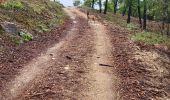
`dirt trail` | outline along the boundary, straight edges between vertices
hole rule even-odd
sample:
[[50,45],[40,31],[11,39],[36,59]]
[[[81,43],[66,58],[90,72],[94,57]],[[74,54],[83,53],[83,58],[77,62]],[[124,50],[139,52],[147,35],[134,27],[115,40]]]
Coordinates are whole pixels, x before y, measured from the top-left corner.
[[79,99],[88,100],[116,100],[116,96],[119,94],[116,94],[115,89],[116,76],[114,70],[113,64],[112,53],[111,53],[114,49],[111,44],[110,40],[106,27],[99,22],[93,23],[89,23],[90,28],[88,27],[86,17],[87,19],[87,15],[74,8],[68,8],[63,10],[71,17],[73,24],[72,29],[68,33],[66,37],[52,47],[48,49],[45,53],[29,62],[23,69],[21,69],[20,73],[16,78],[11,80],[7,85],[3,91],[2,100],[29,100],[27,99],[36,100],[43,100],[41,99],[50,100],[61,100],[76,99],[81,100]]
[[[74,21],[74,23],[71,30],[70,31],[67,36],[58,43],[57,43],[52,47],[47,50],[46,53],[42,54],[37,58],[34,59],[24,67],[23,68],[20,72],[20,74],[13,80],[9,83],[8,83],[6,87],[5,92],[3,99],[6,100],[12,100],[12,99],[17,97],[18,95],[22,93],[24,88],[34,79],[38,76],[43,74],[46,69],[54,64],[54,61],[52,60],[57,60],[58,57],[57,53],[60,49],[62,46],[66,44],[72,40],[75,34],[73,33],[76,33],[77,29],[75,29],[75,25],[76,21]],[[68,11],[67,11],[71,17],[72,20],[75,20],[75,16],[74,14]]]
[[103,25],[101,23],[97,22],[96,24],[91,25],[92,29],[94,32],[95,36],[94,41],[95,39],[95,51],[92,59],[92,63],[91,65],[92,69],[91,74],[95,81],[94,80],[92,89],[91,93],[93,94],[91,97],[92,100],[115,100],[115,96],[114,89],[113,85],[116,78],[114,75],[113,70],[113,63],[112,56],[111,52],[113,48],[112,48],[109,37],[106,33],[107,33],[107,31]]
[[[94,52],[90,62],[91,62],[90,67],[91,67],[91,71],[88,75],[89,80],[91,80],[91,87],[89,92],[88,90],[88,95],[86,99],[91,100],[115,100],[117,95],[113,90],[115,90],[113,86],[114,86],[116,79],[115,72],[114,74],[113,64],[112,53],[111,53],[114,49],[111,44],[109,36],[107,33],[107,31],[104,25],[101,23],[97,21],[95,23],[91,22],[89,22],[89,24],[94,35]],[[83,13],[79,11],[75,10],[77,14],[83,17],[84,18],[86,18],[86,15]]]

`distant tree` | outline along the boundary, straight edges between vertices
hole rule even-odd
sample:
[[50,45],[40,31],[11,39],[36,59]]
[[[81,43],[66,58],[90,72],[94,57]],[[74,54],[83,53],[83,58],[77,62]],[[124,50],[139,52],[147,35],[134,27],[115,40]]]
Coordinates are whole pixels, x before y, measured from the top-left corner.
[[117,10],[117,6],[118,0],[114,0],[114,14],[116,14]]
[[141,11],[140,0],[138,0],[138,10],[139,22],[141,28],[142,28],[142,24],[141,15]]
[[75,6],[79,6],[81,4],[80,0],[74,0],[73,5]]
[[84,5],[88,7],[92,7],[92,1],[90,0],[84,0]]
[[95,0],[92,0],[92,8],[94,9]]
[[127,23],[130,23],[132,10],[132,0],[128,0],[128,16]]
[[144,6],[143,19],[143,29],[146,30],[146,25],[147,15],[147,11],[146,0],[142,1],[144,2]]
[[126,13],[127,9],[127,5],[126,1],[128,0],[123,0],[122,4],[123,2],[123,7],[122,5],[123,8],[122,15],[123,17]]
[[[162,32],[170,35],[170,5],[170,0],[83,0],[85,1],[84,4],[85,5],[89,7],[93,7],[94,8],[95,3],[98,2],[100,13],[102,12],[102,5],[106,6],[104,8],[104,14],[108,13],[106,12],[122,13],[123,17],[126,13],[128,17],[127,19],[127,23],[130,23],[131,21],[131,16],[135,17],[137,18],[138,16],[140,27],[143,28],[145,31],[147,28],[147,20],[152,20],[162,22],[162,26],[159,25],[161,30],[160,31]],[[102,1],[105,1],[104,4],[102,4]]]
[[106,0],[105,5],[104,14],[108,13],[107,12],[108,6],[108,0]]
[[101,14],[102,12],[102,0],[99,0],[98,5],[99,3],[99,10]]

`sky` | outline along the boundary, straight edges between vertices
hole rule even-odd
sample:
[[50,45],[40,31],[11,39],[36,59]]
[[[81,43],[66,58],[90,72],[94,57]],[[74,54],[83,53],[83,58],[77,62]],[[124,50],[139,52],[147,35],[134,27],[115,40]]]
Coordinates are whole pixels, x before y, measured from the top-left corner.
[[[75,0],[57,0],[66,7],[71,6],[73,6],[73,1]],[[98,5],[95,5],[95,9],[99,9]],[[79,0],[83,3],[84,0]]]
[[[65,7],[72,6],[73,6],[73,0],[57,0],[65,6]],[[80,0],[82,1],[84,0]]]

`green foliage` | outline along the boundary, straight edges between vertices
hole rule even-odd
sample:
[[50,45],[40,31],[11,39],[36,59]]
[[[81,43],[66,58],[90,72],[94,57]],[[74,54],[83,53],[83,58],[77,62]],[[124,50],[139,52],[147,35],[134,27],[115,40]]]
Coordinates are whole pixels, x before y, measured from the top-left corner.
[[[41,32],[45,32],[49,31],[56,26],[58,26],[64,22],[65,16],[64,11],[63,13],[62,7],[58,2],[54,2],[49,0],[5,0],[5,3],[0,4],[0,21],[2,22],[7,21],[16,23],[19,27],[17,28],[21,28],[25,30],[17,34],[20,34],[20,36],[13,34],[12,35],[6,34],[6,33],[0,26],[0,38],[3,40],[0,40],[1,44],[3,45],[7,45],[9,44],[14,46],[19,44],[24,43],[33,39],[33,36],[27,32],[24,31],[26,30],[34,30],[36,31],[41,30]],[[37,36],[41,36],[43,34],[38,32],[37,32],[33,33]],[[46,34],[48,34],[47,32]]]
[[104,18],[109,22],[113,23],[122,27],[128,28],[127,27],[127,25],[126,20],[123,20],[119,18],[121,16],[117,14],[118,15],[114,15],[110,13],[108,13]]
[[8,10],[14,10],[14,9],[18,10],[19,9],[23,9],[24,8],[23,4],[19,1],[10,1],[12,2],[7,2],[3,4],[0,5],[0,9],[1,8]]
[[[146,0],[146,5],[148,10],[147,11],[147,18],[151,20],[163,21],[164,20],[169,23],[170,23],[170,0]],[[128,9],[128,5],[129,7],[128,3],[130,0],[123,0],[118,0],[118,12],[121,13],[125,10],[127,13]],[[140,16],[138,14],[138,0],[132,0],[130,1],[132,1],[132,16],[136,17]],[[114,8],[114,1],[116,0],[109,0],[108,5],[108,11],[113,12]],[[144,0],[140,0],[140,5],[139,5],[141,9],[141,16],[143,16],[144,10]],[[91,6],[92,0],[85,0],[84,5],[88,6],[89,7]]]
[[48,25],[42,24],[40,24],[39,27],[40,31],[43,32],[48,32],[49,30],[50,29],[46,26]]
[[132,23],[128,23],[130,24],[127,24],[127,28],[130,30],[137,30],[138,28],[138,26]]
[[85,0],[84,3],[85,6],[90,7],[91,7],[92,3],[92,1],[90,0]]
[[[50,30],[49,28],[53,28],[53,26],[55,26],[63,24],[65,17],[65,16],[61,7],[61,5],[59,5],[59,3],[51,1],[41,0],[9,0],[9,3],[14,2],[18,2],[22,3],[24,10],[16,11],[18,12],[10,12],[3,10],[1,11],[4,13],[0,13],[0,19],[5,20],[13,21],[16,22],[26,28],[30,29],[39,30],[39,28],[42,32],[46,32]],[[7,1],[4,5],[8,3]],[[44,25],[39,25],[42,24]]]
[[4,33],[4,31],[1,25],[0,26],[0,34]]
[[33,9],[33,11],[39,14],[40,14],[44,11],[42,10],[45,10],[45,5],[41,4],[38,4],[34,3],[36,4],[31,3],[30,2],[29,7]]
[[64,23],[64,18],[63,20],[64,16],[65,15],[59,14],[61,15],[57,15],[57,22],[60,26],[61,25]]
[[106,16],[106,20],[111,21],[113,20],[112,16]]
[[112,2],[108,2],[108,10],[107,8],[108,12],[113,12],[114,10],[114,5],[113,7],[114,3]]
[[31,34],[27,32],[19,32],[19,33],[21,37],[23,42],[27,42],[33,39],[33,38],[32,34]]
[[75,6],[79,6],[81,4],[80,0],[74,0],[73,5]]
[[147,32],[142,32],[138,33],[133,36],[132,35],[132,40],[140,42],[145,42],[143,43],[151,45],[156,44],[163,44],[161,43],[165,44],[169,44],[170,42],[170,38],[169,38],[166,36],[159,33]]
[[14,36],[12,38],[11,36],[11,41],[16,45],[18,45],[24,42],[20,39]]

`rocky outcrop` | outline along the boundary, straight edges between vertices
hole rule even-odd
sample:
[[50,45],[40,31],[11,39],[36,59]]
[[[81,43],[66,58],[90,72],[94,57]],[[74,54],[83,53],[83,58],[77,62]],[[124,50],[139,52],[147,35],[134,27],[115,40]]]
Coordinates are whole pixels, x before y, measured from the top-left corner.
[[0,26],[5,32],[10,33],[16,33],[16,35],[19,31],[19,29],[18,29],[16,24],[14,23],[5,21],[6,22],[2,22],[0,25]]

